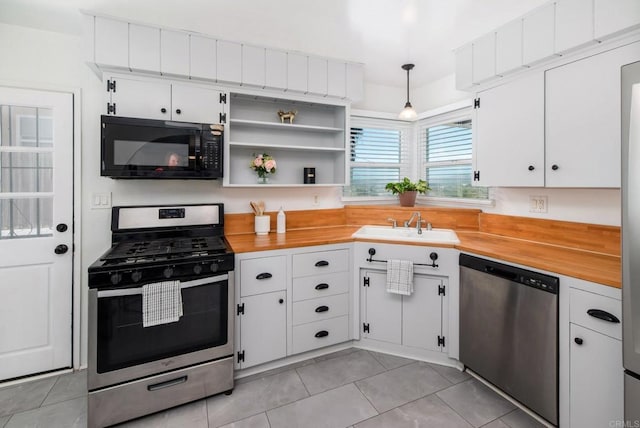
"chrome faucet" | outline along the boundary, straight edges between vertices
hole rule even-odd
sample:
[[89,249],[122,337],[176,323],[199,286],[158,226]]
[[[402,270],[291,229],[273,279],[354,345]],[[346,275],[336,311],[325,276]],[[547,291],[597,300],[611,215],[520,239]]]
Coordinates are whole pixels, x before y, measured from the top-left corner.
[[416,227],[416,229],[418,234],[422,234],[422,230],[421,228],[422,224],[421,213],[419,212],[415,212],[411,215],[410,219],[404,222],[404,227],[408,228],[411,224],[415,217],[417,216]]
[[397,226],[397,221],[393,218],[390,217],[388,218],[387,219],[388,222],[392,222],[392,228],[394,228],[394,230]]

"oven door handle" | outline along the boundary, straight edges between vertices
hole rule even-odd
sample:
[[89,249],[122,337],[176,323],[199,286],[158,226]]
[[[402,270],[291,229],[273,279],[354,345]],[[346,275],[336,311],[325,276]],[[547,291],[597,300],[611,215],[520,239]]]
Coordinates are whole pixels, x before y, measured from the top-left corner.
[[[139,287],[107,290],[102,290],[98,291],[97,296],[98,298],[113,297],[142,294],[142,286]],[[211,283],[219,282],[228,280],[228,273],[220,275],[182,282],[180,284],[180,288],[183,289]]]

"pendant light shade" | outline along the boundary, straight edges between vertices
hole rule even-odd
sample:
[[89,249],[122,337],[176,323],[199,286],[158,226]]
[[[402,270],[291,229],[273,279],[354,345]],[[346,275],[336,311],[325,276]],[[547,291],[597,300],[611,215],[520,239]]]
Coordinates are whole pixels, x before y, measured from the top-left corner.
[[412,106],[409,99],[409,72],[414,68],[414,64],[402,64],[402,69],[407,71],[407,101],[403,109],[400,113],[398,117],[403,120],[412,120],[416,118],[417,114],[415,110]]

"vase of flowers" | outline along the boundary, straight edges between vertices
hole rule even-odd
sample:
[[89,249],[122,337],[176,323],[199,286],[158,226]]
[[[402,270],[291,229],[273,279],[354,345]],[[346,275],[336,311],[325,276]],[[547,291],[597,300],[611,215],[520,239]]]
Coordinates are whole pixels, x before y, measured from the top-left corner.
[[254,159],[250,162],[250,168],[257,172],[258,176],[258,184],[268,184],[268,174],[274,174],[276,171],[276,162],[274,158],[270,155],[264,153],[262,154],[254,155]]

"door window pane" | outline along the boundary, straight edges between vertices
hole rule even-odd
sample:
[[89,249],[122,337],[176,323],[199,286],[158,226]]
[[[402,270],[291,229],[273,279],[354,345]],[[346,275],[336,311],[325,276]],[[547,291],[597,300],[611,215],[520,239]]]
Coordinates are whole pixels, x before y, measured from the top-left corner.
[[28,237],[51,236],[53,232],[52,210],[52,198],[47,197],[43,198],[7,199],[0,199],[0,239],[23,238]]
[[14,152],[0,152],[0,192],[52,192],[53,188],[53,176],[52,153]]
[[31,107],[24,107],[5,105],[0,105],[0,146],[29,147],[35,147],[48,148],[53,146],[53,113],[51,109]]

